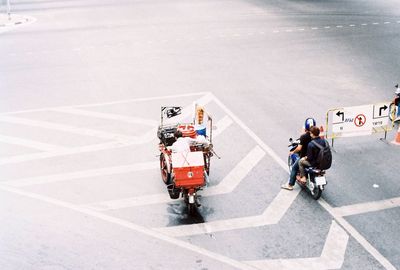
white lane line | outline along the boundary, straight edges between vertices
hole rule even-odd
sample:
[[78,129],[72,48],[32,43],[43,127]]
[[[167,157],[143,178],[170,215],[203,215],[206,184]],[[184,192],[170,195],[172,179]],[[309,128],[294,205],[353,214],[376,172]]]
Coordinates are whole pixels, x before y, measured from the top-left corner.
[[109,216],[105,214],[94,211],[66,202],[61,201],[40,195],[24,191],[9,187],[1,186],[0,184],[0,189],[9,192],[50,204],[59,207],[71,210],[95,218],[123,227],[168,243],[212,259],[242,270],[255,270],[256,268],[247,264],[234,260],[230,258],[207,250],[199,246],[193,245],[184,241],[170,237],[147,228],[119,218]]
[[334,221],[333,221],[330,228],[323,250],[320,257],[292,259],[276,259],[252,261],[245,261],[244,263],[255,266],[256,268],[268,270],[285,269],[291,270],[292,269],[301,270],[318,269],[322,270],[329,269],[339,269],[342,267],[345,257],[345,253],[349,238],[348,234]]
[[67,147],[63,147],[61,146],[44,143],[32,140],[25,139],[21,138],[2,135],[0,135],[0,142],[6,143],[9,144],[20,145],[26,147],[48,152],[55,152],[64,151],[68,149]]
[[360,214],[383,210],[398,207],[400,207],[400,197],[385,200],[369,202],[356,204],[333,208],[333,210],[337,216],[347,216]]
[[20,118],[12,116],[0,116],[0,122],[5,122],[30,126],[61,131],[79,135],[86,136],[91,136],[106,139],[116,140],[121,141],[128,141],[135,140],[138,138],[134,136],[127,136],[119,134],[112,133],[106,132],[85,128],[80,128],[62,124],[58,124],[45,121],[35,120]]
[[371,24],[375,25],[379,25],[381,23],[375,22]]
[[145,162],[143,163],[137,163],[132,165],[118,166],[97,169],[93,169],[68,173],[41,176],[11,180],[2,182],[3,184],[14,187],[23,187],[51,183],[59,182],[69,180],[102,176],[120,174],[132,172],[139,171],[154,169],[159,168],[159,162]]
[[346,221],[343,217],[336,215],[335,209],[328,204],[324,199],[320,198],[317,202],[326,209],[335,219],[351,236],[359,242],[361,246],[373,256],[382,266],[386,268],[386,270],[396,270],[396,269],[383,255],[364,238],[352,225]]
[[342,25],[338,25],[335,27],[339,28],[343,28],[343,26]]
[[365,23],[360,24],[363,26],[367,26],[369,24]]
[[225,112],[228,115],[232,118],[234,122],[238,124],[254,141],[265,151],[270,155],[270,157],[274,159],[285,171],[289,173],[287,163],[282,160],[271,148],[267,145],[249,128],[231,111],[216,97],[213,94],[213,98],[214,102],[218,104]]
[[158,122],[154,120],[146,119],[135,117],[121,115],[108,113],[95,112],[86,110],[79,109],[68,107],[69,108],[65,107],[61,108],[53,109],[52,111],[60,112],[64,113],[73,114],[92,117],[97,118],[105,119],[114,120],[131,124],[138,124],[147,125],[153,127],[157,126]]
[[[257,145],[245,158],[241,160],[225,178],[217,185],[206,189],[201,195],[204,197],[232,192],[248,173],[253,169],[266,153]],[[100,211],[112,210],[150,204],[166,203],[171,201],[171,200],[166,191],[165,193],[147,195],[115,200],[105,201],[87,205],[86,207]]]
[[320,28],[316,27],[313,27],[310,29],[314,30],[318,30]]
[[[75,105],[71,105],[70,107],[82,108],[89,107],[104,106],[117,104],[130,103],[141,102],[157,100],[168,99],[175,99],[183,97],[201,96],[204,95],[208,94],[208,92],[198,92],[194,93],[191,93],[174,95],[164,96],[158,96],[146,98],[141,98],[127,99],[115,101],[100,103],[85,104]],[[2,115],[8,115],[33,112],[47,111],[60,108],[61,107],[48,107],[44,108],[34,109],[28,110],[24,110],[0,113],[0,117]]]
[[348,25],[351,27],[355,27],[355,25],[353,24]]
[[156,228],[154,229],[167,235],[178,237],[190,235],[194,235],[212,233],[222,231],[241,229],[276,224],[279,222],[295,199],[301,189],[297,188],[293,191],[289,192],[281,190],[271,203],[261,215],[255,216],[237,218],[214,221],[204,223]]
[[384,22],[384,24],[390,24],[392,22]]
[[326,29],[330,29],[332,27],[328,26],[323,27]]

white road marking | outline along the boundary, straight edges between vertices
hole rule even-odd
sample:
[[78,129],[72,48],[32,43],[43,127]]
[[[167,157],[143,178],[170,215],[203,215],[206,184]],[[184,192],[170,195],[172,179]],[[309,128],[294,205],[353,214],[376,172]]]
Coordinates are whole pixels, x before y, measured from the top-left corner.
[[318,269],[322,270],[327,269],[339,269],[342,267],[349,238],[348,234],[334,221],[333,221],[330,228],[323,250],[320,257],[292,259],[276,259],[252,261],[245,261],[245,263],[255,266],[256,268],[268,270],[285,269],[307,270],[312,269]]
[[[155,128],[150,130],[141,136],[133,140],[127,141],[115,141],[92,145],[77,147],[62,151],[49,153],[38,153],[22,155],[8,157],[0,159],[0,165],[7,164],[17,163],[35,160],[75,154],[88,152],[92,152],[110,149],[125,147],[147,143],[158,140],[155,136],[157,128]],[[211,101],[213,97],[211,95],[202,93],[204,95],[195,101],[200,105],[205,105]],[[179,117],[185,118],[193,112],[186,109],[186,112],[183,112]],[[49,108],[45,110],[59,109],[57,108]],[[169,99],[172,96],[168,96]],[[0,113],[0,119],[2,117]],[[81,106],[84,107],[89,107],[87,106]],[[190,105],[186,107],[190,107]]]
[[24,125],[43,128],[48,129],[56,130],[70,133],[80,135],[90,136],[120,141],[130,141],[135,140],[139,137],[129,136],[118,134],[101,131],[85,128],[75,127],[67,125],[62,124],[58,124],[45,121],[35,120],[20,118],[12,116],[6,116],[2,115],[4,116],[0,116],[0,122],[5,122]]
[[339,28],[343,28],[343,26],[342,25],[338,25],[335,27]]
[[229,117],[228,116],[224,116],[221,120],[218,121],[216,125],[217,129],[216,130],[212,132],[213,139],[214,139],[224,131],[230,126],[233,124],[233,120]]
[[327,29],[330,29],[330,26],[326,26],[323,28]]
[[359,244],[377,260],[382,266],[386,268],[386,270],[396,270],[396,268],[377,250],[351,225],[342,217],[338,215],[336,215],[335,208],[331,207],[326,201],[321,198],[317,202],[326,209],[345,230],[353,237],[357,240]]
[[299,31],[306,31],[304,30],[306,29],[303,28],[299,29]]
[[61,107],[63,108],[52,109],[52,111],[62,112],[64,113],[73,114],[92,117],[97,118],[114,120],[131,124],[138,124],[147,125],[152,127],[156,127],[158,124],[158,122],[154,120],[146,119],[135,117],[121,115],[108,113],[95,112],[86,110],[79,109],[68,107]]
[[[165,96],[158,96],[145,98],[141,98],[127,99],[108,102],[99,103],[85,104],[76,105],[72,105],[69,107],[82,108],[90,107],[105,106],[117,104],[131,103],[140,102],[150,101],[164,99],[175,99],[183,97],[200,96],[208,94],[208,92],[196,92],[198,93],[193,93],[181,94]],[[53,110],[54,109],[63,108],[61,107],[46,107],[48,108],[43,108],[17,111],[7,112],[0,113],[0,117],[2,115],[10,115],[22,113],[36,112]]]
[[[208,188],[201,194],[203,197],[229,193],[233,191],[241,181],[253,168],[262,159],[265,154],[257,145],[249,154],[236,165],[233,169],[218,185]],[[166,203],[172,201],[166,191],[163,193],[140,196],[129,198],[99,202],[85,206],[91,209],[94,209],[100,211],[112,210],[150,204]]]
[[384,24],[390,24],[392,22],[384,22]]
[[375,22],[371,24],[375,25],[379,25],[379,23],[377,22]]
[[44,143],[32,140],[15,137],[0,135],[0,142],[6,143],[9,144],[19,145],[30,148],[36,149],[41,151],[52,152],[64,151],[68,149],[67,147],[63,147],[61,146]]
[[255,216],[237,218],[214,221],[198,224],[183,225],[158,228],[154,229],[167,235],[178,237],[189,235],[194,235],[211,233],[221,231],[232,230],[256,227],[275,224],[279,222],[295,199],[301,189],[298,188],[291,192],[281,190],[271,203],[261,215]]
[[9,187],[2,186],[0,185],[1,190],[9,192],[50,204],[55,206],[60,207],[78,212],[82,214],[108,222],[143,234],[166,242],[188,250],[195,253],[205,256],[239,269],[248,270],[255,270],[256,268],[245,263],[240,262],[216,253],[214,253],[198,246],[193,245],[184,241],[179,240],[154,231],[147,228],[119,218],[109,216],[105,214],[94,211],[66,202],[61,201],[40,195],[24,191]]
[[314,30],[318,30],[320,28],[316,27],[313,27],[310,29]]
[[287,172],[289,172],[288,169],[287,163],[283,161],[282,160],[271,148],[267,145],[249,128],[243,122],[216,97],[213,94],[213,99],[215,103],[216,103],[224,110],[226,114],[230,116],[233,120],[235,122],[257,143],[261,148],[269,154],[271,158],[272,158]]
[[[115,142],[115,141],[98,144],[90,145],[79,147],[72,148],[67,150],[55,152],[37,153],[8,157],[0,159],[0,165],[18,163],[42,159],[51,158],[82,153],[92,152],[110,149],[125,147],[136,145],[144,143],[144,140],[135,140],[137,141],[125,142]],[[154,140],[155,142],[157,138],[154,138],[155,130],[152,137],[147,138],[149,142]]]
[[369,24],[366,23],[364,23],[360,25],[364,26],[367,26]]
[[348,25],[351,27],[355,27],[355,25],[353,24]]
[[159,162],[146,162],[142,163],[138,163],[131,165],[109,167],[107,168],[93,169],[81,171],[59,174],[40,176],[20,179],[5,181],[2,182],[3,184],[14,187],[23,187],[48,183],[60,182],[62,181],[100,176],[112,175],[152,169],[155,169],[159,167]]
[[366,213],[388,209],[398,207],[400,207],[400,196],[395,198],[385,200],[369,202],[356,204],[333,208],[335,215],[340,216],[345,216],[356,215]]

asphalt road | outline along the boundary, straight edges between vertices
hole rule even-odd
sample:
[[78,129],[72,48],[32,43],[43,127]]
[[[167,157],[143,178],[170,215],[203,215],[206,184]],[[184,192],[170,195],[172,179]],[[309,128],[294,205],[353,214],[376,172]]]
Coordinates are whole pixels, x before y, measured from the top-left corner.
[[[20,25],[0,25],[0,269],[353,269],[400,269],[400,234],[397,228],[400,221],[399,147],[389,143],[395,137],[395,129],[387,134],[387,141],[380,140],[382,133],[369,136],[341,138],[334,140],[334,165],[327,175],[328,183],[320,201],[315,201],[305,192],[297,188],[292,192],[279,189],[288,177],[286,166],[288,138],[297,136],[305,118],[312,116],[323,126],[328,109],[380,103],[392,99],[395,84],[399,82],[400,58],[400,1],[179,1],[88,1],[19,1],[12,5],[15,16],[30,16]],[[212,158],[210,185],[202,191],[201,206],[192,217],[181,200],[171,201],[159,176],[156,131],[161,105],[188,106],[194,102],[203,103],[214,118],[214,146],[221,159]]]

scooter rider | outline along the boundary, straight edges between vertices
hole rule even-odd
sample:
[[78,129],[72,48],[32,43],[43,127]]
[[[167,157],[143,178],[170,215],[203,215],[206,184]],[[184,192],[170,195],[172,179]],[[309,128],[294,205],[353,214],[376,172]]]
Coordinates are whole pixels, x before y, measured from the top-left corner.
[[300,158],[305,157],[307,153],[307,149],[308,145],[311,141],[310,129],[312,126],[316,126],[316,122],[314,118],[308,118],[305,120],[304,129],[305,133],[303,133],[300,137],[300,142],[298,146],[291,152],[289,152],[289,156],[295,153],[299,155],[299,160],[298,158],[294,164],[293,164],[288,183],[281,186],[282,189],[291,190],[292,190],[296,180],[296,177],[299,171],[299,162]]

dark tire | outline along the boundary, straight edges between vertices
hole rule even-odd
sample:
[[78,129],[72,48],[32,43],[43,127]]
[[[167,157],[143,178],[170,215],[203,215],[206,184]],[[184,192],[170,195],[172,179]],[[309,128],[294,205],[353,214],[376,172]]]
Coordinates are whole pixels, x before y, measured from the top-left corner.
[[317,200],[321,197],[322,193],[322,190],[315,184],[315,180],[313,183],[314,184],[314,188],[312,192],[311,193],[312,197],[316,200]]
[[168,172],[167,164],[165,159],[165,155],[163,154],[161,154],[160,157],[160,167],[161,175],[163,182],[167,185],[172,184],[172,178],[171,173]]
[[195,209],[196,207],[195,203],[188,203],[187,205],[188,209],[188,213],[189,215],[193,215],[195,213]]

